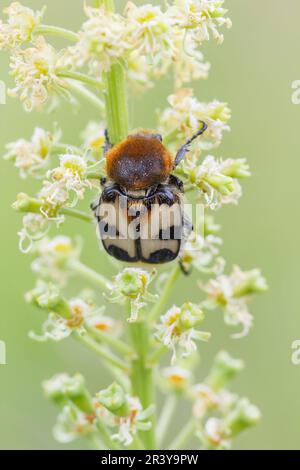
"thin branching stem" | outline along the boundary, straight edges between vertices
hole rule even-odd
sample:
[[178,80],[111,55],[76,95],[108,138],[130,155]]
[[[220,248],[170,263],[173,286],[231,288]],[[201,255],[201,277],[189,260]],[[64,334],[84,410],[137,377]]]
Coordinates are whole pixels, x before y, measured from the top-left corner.
[[124,371],[128,371],[128,367],[126,363],[107,349],[98,343],[92,338],[88,334],[82,335],[77,332],[74,332],[73,335],[79,342],[98,355],[102,359],[114,367],[116,367]]
[[87,266],[83,263],[76,259],[74,259],[68,262],[68,268],[74,272],[75,273],[86,279],[97,286],[100,287],[105,290],[105,289],[109,289],[109,288],[111,284],[109,280],[104,276],[96,271]]
[[72,42],[77,42],[79,38],[78,34],[70,30],[60,27],[49,25],[41,24],[34,29],[34,35],[49,35],[62,38],[68,40]]
[[93,86],[101,90],[103,90],[103,83],[95,78],[92,77],[83,73],[66,70],[65,71],[61,71],[57,72],[57,76],[64,78],[67,78],[75,80],[83,83],[86,85]]
[[113,348],[119,353],[126,356],[133,356],[133,352],[131,348],[125,343],[121,340],[115,337],[108,333],[106,333],[100,330],[95,329],[86,325],[86,328],[90,334],[97,341],[102,343],[107,344]]
[[83,98],[90,103],[95,107],[102,113],[104,110],[104,104],[102,100],[95,94],[84,86],[84,85],[77,81],[76,80],[68,79],[67,82],[67,88],[75,93],[79,96]]
[[76,209],[65,207],[66,208],[61,208],[59,212],[60,214],[73,217],[86,222],[91,222],[94,220],[92,215]]
[[195,431],[195,422],[192,420],[186,424],[178,434],[176,437],[169,446],[168,449],[173,450],[180,450],[184,447],[186,443],[193,435]]
[[158,448],[161,448],[165,438],[170,426],[171,421],[174,415],[178,402],[178,395],[173,393],[172,395],[167,397],[164,405],[160,415],[160,418],[157,425],[157,438]]
[[150,313],[149,318],[148,316],[149,321],[155,322],[162,313],[164,308],[166,305],[173,288],[174,288],[175,283],[178,278],[180,274],[181,270],[180,266],[178,262],[177,261],[166,283],[164,288],[159,297],[159,299]]

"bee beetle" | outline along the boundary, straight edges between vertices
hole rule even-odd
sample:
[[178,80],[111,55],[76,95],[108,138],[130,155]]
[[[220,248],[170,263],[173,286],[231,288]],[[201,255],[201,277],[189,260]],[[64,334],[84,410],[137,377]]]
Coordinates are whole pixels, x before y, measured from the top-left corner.
[[105,131],[104,153],[106,161],[106,171],[107,177],[101,180],[102,192],[99,200],[91,205],[98,223],[99,234],[106,252],[118,260],[130,263],[139,262],[153,264],[160,264],[169,262],[177,258],[183,245],[193,228],[191,223],[184,213],[183,195],[184,191],[183,181],[171,173],[183,159],[190,149],[190,145],[194,140],[205,132],[207,125],[201,121],[202,126],[200,130],[180,148],[174,158],[163,144],[161,135],[142,130],[138,133],[129,135],[127,139],[114,146],[110,141],[108,131]]

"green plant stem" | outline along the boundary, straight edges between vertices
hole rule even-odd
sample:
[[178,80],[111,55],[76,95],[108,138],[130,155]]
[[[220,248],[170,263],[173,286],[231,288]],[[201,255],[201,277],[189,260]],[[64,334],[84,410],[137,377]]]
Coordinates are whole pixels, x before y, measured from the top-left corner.
[[[133,347],[136,353],[136,357],[131,360],[131,374],[132,394],[138,396],[144,409],[148,408],[151,404],[155,403],[153,381],[153,368],[149,366],[147,359],[150,343],[148,322],[144,321],[139,321],[137,322],[129,323],[128,327]],[[154,413],[151,417],[152,426],[150,430],[141,432],[141,438],[147,450],[155,449],[155,417]]]
[[94,171],[95,172],[90,171],[92,172],[88,172],[86,176],[88,180],[89,179],[95,179],[99,180],[105,175],[104,171],[103,173]]
[[[37,199],[25,195],[23,195],[27,197],[20,201],[17,200],[13,205],[13,208],[19,212],[24,213],[33,213],[40,214],[43,206],[43,202]],[[61,209],[57,212],[60,214],[74,217],[80,220],[91,222],[93,221],[93,216],[81,211],[71,208],[66,207]]]
[[157,319],[161,314],[168,300],[174,286],[174,285],[180,274],[181,270],[180,266],[178,262],[176,262],[175,266],[168,279],[162,292],[159,297],[159,299],[150,313],[149,318],[148,316],[149,321],[155,322]]
[[111,365],[111,366],[116,367],[124,371],[128,371],[128,367],[126,363],[109,351],[100,345],[93,339],[89,335],[85,334],[86,335],[81,335],[74,330],[73,335],[79,342],[98,355],[102,359]]
[[[115,144],[121,141],[127,137],[129,130],[129,124],[127,98],[126,73],[124,65],[120,63],[116,63],[111,66],[109,71],[104,74],[104,79],[106,91],[105,95],[106,109],[107,123],[111,142]],[[103,0],[103,3],[107,11],[112,12],[115,10],[114,1],[112,0]]]
[[65,208],[60,209],[59,213],[63,215],[70,216],[74,217],[80,220],[88,222],[92,222],[93,220],[93,216],[82,211],[76,210],[78,209],[69,208],[65,207]]
[[162,345],[161,346],[157,348],[153,354],[148,358],[148,364],[151,366],[155,366],[159,361],[162,355],[168,352],[168,350],[166,346]]
[[172,442],[168,448],[170,450],[181,450],[183,446],[184,447],[186,442],[192,437],[195,431],[195,423],[192,419],[184,426],[182,430],[176,437]]
[[44,24],[37,26],[34,30],[34,35],[50,35],[62,38],[69,40],[73,42],[77,42],[79,38],[78,34],[70,30],[63,28],[50,25],[45,25]]
[[61,71],[57,72],[57,76],[64,78],[67,78],[75,80],[83,83],[87,85],[94,86],[98,88],[103,89],[103,83],[100,81],[90,76],[83,73],[66,70],[65,71]]
[[61,143],[56,143],[51,149],[51,153],[57,154],[62,153],[67,153],[74,152],[78,154],[80,154],[83,152],[77,147],[72,145]]
[[96,340],[107,344],[113,348],[121,354],[122,354],[129,357],[133,355],[133,352],[131,348],[125,343],[117,338],[116,338],[110,334],[109,334],[86,325],[85,327],[93,338]]
[[108,289],[111,285],[109,280],[104,276],[100,274],[94,270],[90,268],[78,260],[74,259],[70,261],[69,261],[68,265],[69,269],[88,280],[99,287],[99,286],[104,289]]
[[102,100],[96,95],[79,82],[75,80],[71,79],[67,80],[67,86],[70,91],[72,91],[89,102],[90,103],[100,111],[103,112],[105,108],[104,109],[104,104]]
[[128,134],[128,114],[126,94],[126,87],[124,67],[120,64],[113,64],[109,72],[105,74],[106,91],[105,95],[106,107],[107,121],[110,138],[114,144],[119,142],[126,138]]
[[167,397],[157,425],[157,436],[158,448],[161,448],[165,438],[168,430],[178,402],[178,396],[173,393],[172,395]]
[[96,426],[101,438],[108,450],[119,450],[119,447],[116,442],[114,442],[110,436],[110,435],[102,423],[98,420]]

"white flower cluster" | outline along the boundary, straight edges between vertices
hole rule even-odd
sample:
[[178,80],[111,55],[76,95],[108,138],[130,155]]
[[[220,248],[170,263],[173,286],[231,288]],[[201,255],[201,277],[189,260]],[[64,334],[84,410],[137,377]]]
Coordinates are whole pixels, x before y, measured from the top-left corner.
[[82,26],[77,43],[69,49],[69,61],[73,66],[82,67],[87,63],[90,71],[98,77],[103,71],[108,71],[113,64],[121,62],[127,67],[130,81],[135,89],[140,90],[152,87],[152,79],[162,77],[174,64],[176,79],[176,86],[180,86],[184,83],[207,77],[210,66],[204,59],[203,54],[197,49],[202,42],[208,40],[211,32],[218,42],[222,42],[223,35],[218,31],[223,25],[230,27],[230,20],[224,17],[226,11],[221,6],[223,2],[189,0],[187,3],[179,1],[163,10],[160,6],[149,4],[138,6],[131,1],[126,4],[123,15],[105,11],[104,7],[97,8],[85,7],[85,11],[88,19]]
[[56,72],[60,69],[62,62],[61,54],[57,53],[53,46],[46,42],[41,35],[34,41],[34,46],[26,49],[17,48],[13,50],[10,59],[11,74],[15,81],[15,88],[8,90],[9,96],[18,97],[22,103],[25,110],[29,112],[35,109],[41,110],[46,102],[50,101],[52,108],[55,104],[59,96],[69,97],[66,81],[58,76]]
[[195,142],[195,147],[198,152],[218,147],[220,145],[224,132],[230,130],[228,123],[231,116],[231,112],[226,103],[215,100],[210,103],[205,103],[199,102],[193,94],[193,89],[182,88],[178,90],[173,94],[168,97],[169,106],[161,113],[159,121],[159,126],[161,134],[166,137],[171,136],[170,140],[172,144],[178,146],[183,144],[187,139],[198,131],[200,126],[199,121],[203,121],[207,124],[208,128],[200,139]]
[[230,449],[232,443],[232,439],[244,430],[258,422],[260,418],[260,411],[245,398],[241,398],[231,392],[228,388],[228,386],[235,376],[243,370],[243,365],[242,361],[232,358],[226,351],[221,351],[216,357],[212,368],[206,379],[201,383],[194,385],[191,391],[191,395],[194,401],[193,412],[196,422],[198,436],[205,449]]
[[35,12],[32,9],[25,7],[18,2],[12,2],[8,7],[3,10],[4,15],[8,17],[7,23],[0,22],[0,49],[12,49],[26,42],[30,41],[34,28],[40,24],[45,9]]
[[127,29],[124,18],[120,15],[104,11],[104,7],[100,8],[94,8],[85,6],[85,12],[88,19],[82,26],[77,44],[69,48],[70,60],[76,67],[81,67],[88,62],[90,72],[98,76],[104,71],[108,71],[112,64],[124,57],[130,46],[127,40]]
[[247,335],[252,325],[253,318],[248,309],[248,305],[251,300],[253,294],[265,292],[267,289],[266,281],[257,269],[250,271],[242,271],[238,266],[234,266],[232,273],[229,276],[222,274],[204,284],[199,282],[199,286],[207,295],[207,299],[203,305],[209,309],[214,309],[218,307],[223,308],[225,321],[228,325],[235,326],[242,325],[242,331],[232,337],[239,338]]
[[224,0],[175,0],[175,10],[178,20],[182,27],[184,27],[196,43],[200,44],[210,39],[210,33],[218,43],[223,43],[224,37],[220,32],[219,29],[223,26],[230,28],[232,24],[230,19],[225,16],[228,11],[223,8]]
[[34,130],[31,140],[20,139],[14,142],[8,143],[6,146],[7,152],[4,158],[8,160],[12,160],[17,168],[19,169],[21,178],[24,178],[28,175],[38,178],[45,173],[45,168],[49,167],[49,157],[52,150],[55,145],[59,140],[61,136],[61,132],[57,130],[53,133],[37,127]]
[[190,137],[196,134],[200,126],[200,122],[205,122],[208,126],[202,137],[194,142],[188,154],[175,172],[194,188],[200,189],[199,199],[207,208],[218,209],[222,204],[237,203],[242,193],[241,185],[238,180],[250,176],[249,168],[245,159],[217,159],[210,154],[200,163],[203,151],[214,149],[220,145],[225,131],[229,131],[228,122],[231,114],[227,104],[215,100],[210,103],[200,103],[194,95],[192,89],[179,89],[176,93],[168,97],[169,106],[160,114],[159,125],[160,132],[174,152]]
[[210,334],[196,330],[196,327],[202,323],[204,319],[204,313],[198,306],[188,302],[187,302],[180,307],[174,306],[168,310],[166,314],[161,317],[160,322],[157,326],[158,331],[156,337],[163,345],[172,350],[172,365],[176,360],[177,354],[177,348],[183,351],[183,356],[188,356],[197,349],[195,342],[195,340],[202,340],[206,341],[210,338]]
[[79,241],[76,244],[70,237],[60,235],[53,238],[44,237],[43,239],[33,245],[33,253],[36,257],[32,263],[32,271],[44,279],[54,282],[60,286],[64,287],[66,284],[70,274],[70,270],[68,268],[69,263],[79,258],[81,249]]
[[120,331],[114,319],[104,315],[105,307],[98,308],[89,298],[85,298],[84,292],[77,297],[66,300],[62,297],[59,289],[52,284],[47,283],[43,281],[38,281],[36,288],[26,294],[26,300],[49,312],[48,316],[42,327],[42,335],[38,335],[30,331],[30,337],[35,340],[43,342],[49,340],[56,341],[60,341],[70,336],[76,330],[79,334],[83,335],[87,332],[86,328],[101,332],[114,336]]
[[70,207],[74,207],[79,200],[83,199],[85,190],[91,187],[91,183],[86,177],[87,167],[88,167],[86,159],[79,155],[70,154],[60,155],[60,166],[48,172],[48,180],[43,181],[43,186],[38,195],[39,200],[41,200],[43,205],[41,211],[46,218],[57,220],[58,215],[57,214],[60,208],[65,206]]

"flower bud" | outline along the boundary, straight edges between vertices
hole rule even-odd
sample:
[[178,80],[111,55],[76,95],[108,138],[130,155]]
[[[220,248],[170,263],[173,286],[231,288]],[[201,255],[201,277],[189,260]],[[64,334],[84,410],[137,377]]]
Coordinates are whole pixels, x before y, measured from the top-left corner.
[[229,177],[238,179],[245,178],[251,176],[251,174],[249,170],[249,166],[247,163],[246,159],[242,158],[240,159],[229,159],[224,162],[223,167],[223,174]]
[[243,368],[243,362],[238,359],[233,359],[226,351],[222,351],[216,356],[213,367],[210,373],[205,382],[215,391],[218,391],[224,388]]
[[106,389],[99,392],[96,396],[99,403],[104,406],[107,410],[116,415],[120,417],[124,417],[128,415],[129,409],[127,398],[124,391],[121,386],[116,383],[114,383]]
[[78,408],[80,410],[85,413],[93,413],[93,408],[92,401],[88,391],[87,391],[84,378],[81,374],[76,374],[72,377],[66,374],[58,374],[51,379],[43,383],[43,386],[46,396],[52,400],[56,403],[60,405],[64,404],[68,399],[74,403]]
[[19,212],[27,212],[40,213],[40,208],[41,210],[42,205],[41,201],[31,197],[24,193],[18,193],[16,201],[12,204],[12,208]]
[[260,270],[255,269],[250,271],[243,273],[243,278],[240,283],[235,286],[233,293],[234,297],[242,297],[247,296],[252,294],[265,292],[268,288],[266,280],[261,274]]
[[186,390],[189,385],[191,377],[191,374],[189,370],[181,367],[169,367],[163,370],[163,374],[166,383],[169,389],[170,389],[174,392],[180,393]]
[[68,319],[72,317],[72,314],[68,302],[61,296],[58,288],[52,284],[48,284],[40,280],[37,284],[36,288],[26,294],[25,298],[27,302],[31,303],[45,310],[53,312],[59,315],[64,318]]
[[198,326],[203,322],[204,318],[204,314],[202,310],[197,305],[190,303],[192,302],[187,302],[182,305],[181,310],[179,322],[179,327],[184,331]]
[[257,424],[261,418],[261,414],[259,409],[255,405],[251,404],[247,398],[243,398],[238,402],[236,407],[229,415],[226,419],[226,426],[230,432],[231,437],[235,437],[244,430],[252,426]]

